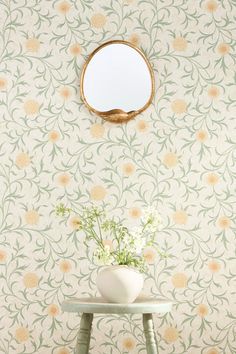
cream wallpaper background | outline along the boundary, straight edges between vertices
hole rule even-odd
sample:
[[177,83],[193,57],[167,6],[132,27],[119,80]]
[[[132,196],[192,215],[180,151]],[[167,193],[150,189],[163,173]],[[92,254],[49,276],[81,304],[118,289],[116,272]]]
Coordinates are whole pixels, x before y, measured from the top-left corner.
[[[11,354],[17,353],[72,354],[80,319],[78,315],[62,313],[59,306],[65,297],[97,294],[95,283],[97,268],[92,262],[92,249],[88,254],[83,246],[83,235],[76,233],[76,219],[69,219],[66,226],[53,213],[54,205],[60,201],[73,206],[85,205],[91,201],[121,216],[128,224],[135,224],[145,206],[155,205],[164,218],[165,229],[158,237],[162,246],[171,256],[161,261],[152,249],[146,249],[145,255],[150,271],[146,276],[144,293],[172,300],[175,304],[172,312],[164,316],[154,316],[160,354],[236,354],[235,257],[235,169],[236,59],[236,2],[232,0],[100,0],[68,0],[64,1],[34,0],[0,0],[0,120],[0,159],[1,206],[0,211],[0,289],[1,304],[0,321],[0,353]],[[90,114],[81,102],[79,94],[79,80],[82,66],[88,54],[100,44],[111,39],[126,39],[139,46],[147,55],[154,67],[156,78],[156,95],[152,106],[140,116],[126,125],[111,125]],[[146,353],[140,316],[110,317],[96,316],[90,352],[95,354]]]

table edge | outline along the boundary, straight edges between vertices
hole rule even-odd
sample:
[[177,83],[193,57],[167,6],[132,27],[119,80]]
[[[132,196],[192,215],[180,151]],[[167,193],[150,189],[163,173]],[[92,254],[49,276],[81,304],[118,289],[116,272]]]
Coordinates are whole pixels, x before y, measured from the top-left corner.
[[[172,308],[173,302],[169,301],[164,302],[159,304],[146,304],[142,303],[138,304],[128,304],[106,303],[102,304],[104,306],[100,306],[101,304],[96,304],[92,303],[90,304],[82,303],[78,303],[78,304],[70,302],[70,300],[64,300],[61,306],[63,311],[67,312],[82,313],[88,313],[121,314],[138,314],[159,313],[163,313],[170,312]],[[141,308],[145,305],[145,309]],[[92,309],[91,307],[92,304]]]

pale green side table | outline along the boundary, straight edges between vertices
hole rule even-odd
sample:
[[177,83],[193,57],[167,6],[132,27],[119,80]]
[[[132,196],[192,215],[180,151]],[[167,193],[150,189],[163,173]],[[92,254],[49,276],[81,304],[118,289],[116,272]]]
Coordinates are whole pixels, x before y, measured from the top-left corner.
[[157,344],[154,330],[152,314],[155,313],[165,313],[171,311],[172,303],[168,301],[159,300],[154,298],[138,298],[134,303],[128,304],[107,303],[104,299],[98,297],[94,298],[74,298],[63,302],[62,307],[63,310],[69,312],[78,312],[82,314],[76,348],[76,354],[88,354],[90,341],[92,322],[94,313],[111,314],[142,314],[143,319],[144,335],[145,333],[147,354],[157,354]]

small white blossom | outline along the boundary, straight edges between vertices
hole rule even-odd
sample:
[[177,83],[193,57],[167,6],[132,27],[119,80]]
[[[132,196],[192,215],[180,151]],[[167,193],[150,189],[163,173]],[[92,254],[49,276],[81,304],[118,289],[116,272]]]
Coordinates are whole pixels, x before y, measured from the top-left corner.
[[153,207],[149,207],[144,210],[143,215],[141,219],[142,223],[147,225],[146,226],[145,229],[153,233],[159,231],[163,228],[162,219],[158,211]]
[[142,253],[142,251],[144,248],[146,244],[146,242],[144,238],[140,239],[136,239],[134,242],[135,253],[140,254]]
[[130,247],[132,248],[132,252],[137,253],[135,254],[140,254],[145,246],[146,242],[146,239],[141,227],[136,227],[131,230],[131,237],[132,239]]
[[103,248],[97,248],[99,249],[95,250],[94,255],[95,260],[98,265],[111,265],[114,259],[113,258],[110,252],[110,247],[111,246],[107,245]]
[[133,236],[134,237],[140,237],[142,234],[142,227],[133,227],[130,232]]
[[[157,210],[153,207],[149,207],[143,210],[140,226],[129,230],[119,219],[107,217],[103,209],[93,206],[89,207],[84,207],[81,212],[80,219],[82,223],[81,231],[84,232],[87,240],[93,240],[98,247],[94,253],[94,258],[97,264],[101,265],[122,264],[136,267],[142,271],[146,271],[143,254],[145,247],[156,244],[155,239],[156,233],[161,230],[163,226],[161,217]],[[62,204],[59,204],[56,209],[56,213],[64,217],[71,212],[71,209],[66,207]],[[107,233],[109,233],[109,240],[113,241],[113,247],[108,242],[106,245]]]
[[123,242],[122,243],[126,246],[127,246],[131,243],[132,239],[130,235],[128,234],[126,234],[123,239]]

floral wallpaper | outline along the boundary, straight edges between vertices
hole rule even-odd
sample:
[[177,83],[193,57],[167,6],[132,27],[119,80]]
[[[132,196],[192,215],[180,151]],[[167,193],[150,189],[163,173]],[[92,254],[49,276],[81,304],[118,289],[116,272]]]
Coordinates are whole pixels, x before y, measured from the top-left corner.
[[[152,205],[158,209],[164,219],[164,228],[157,238],[169,257],[163,260],[151,249],[146,249],[145,256],[150,271],[145,276],[145,294],[174,301],[173,312],[163,315],[155,315],[155,324],[160,354],[236,354],[235,257],[235,205],[236,149],[235,119],[236,111],[236,4],[235,0],[54,0],[0,0],[0,44],[0,178],[1,194],[0,217],[0,304],[0,353],[9,354],[21,353],[60,354],[73,353],[80,319],[80,315],[62,313],[60,305],[65,297],[98,295],[95,283],[98,267],[92,263],[92,249],[87,251],[83,243],[84,235],[76,232],[77,217],[70,218],[65,226],[55,215],[54,207],[59,201],[75,208],[92,203],[106,207],[111,214],[118,215],[129,225],[137,222],[145,206]],[[125,39],[140,47],[146,54],[154,68],[156,80],[156,97],[148,110],[126,125],[112,125],[89,113],[81,101],[79,91],[80,72],[87,56],[100,44],[111,39]],[[91,354],[146,353],[140,316],[110,316],[96,315],[91,343]]]

